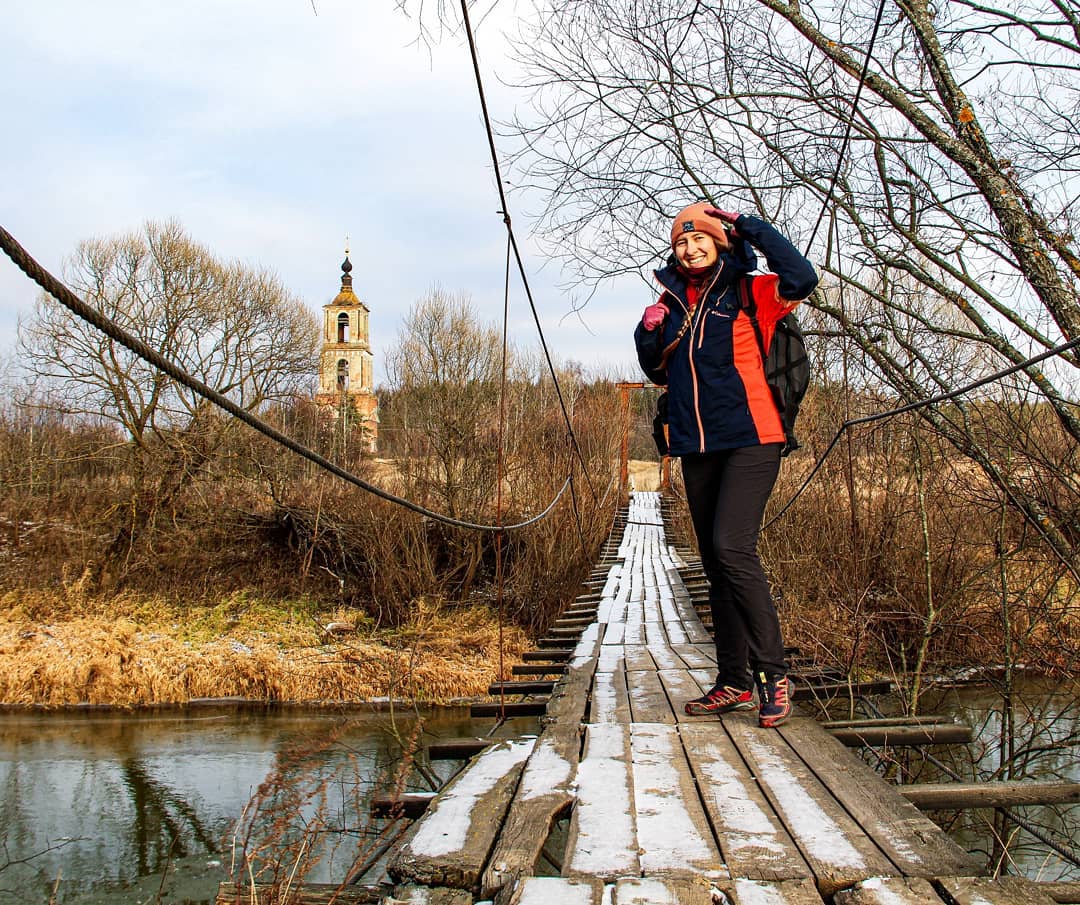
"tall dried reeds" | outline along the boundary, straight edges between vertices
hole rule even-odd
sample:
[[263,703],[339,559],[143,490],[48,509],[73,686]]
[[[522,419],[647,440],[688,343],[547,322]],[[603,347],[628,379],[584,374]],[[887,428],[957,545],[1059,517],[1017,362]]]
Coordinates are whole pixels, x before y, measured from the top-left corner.
[[197,698],[240,697],[257,701],[342,702],[391,698],[443,703],[455,698],[482,695],[496,678],[500,651],[510,660],[519,655],[525,644],[523,633],[515,627],[500,629],[494,614],[482,608],[440,611],[422,606],[423,618],[394,632],[368,633],[354,639],[327,643],[313,623],[305,632],[267,619],[257,628],[235,627],[222,636],[196,641],[184,640],[176,623],[140,624],[131,619],[101,616],[73,617],[52,623],[0,620],[0,702],[18,705],[158,705],[184,703]]

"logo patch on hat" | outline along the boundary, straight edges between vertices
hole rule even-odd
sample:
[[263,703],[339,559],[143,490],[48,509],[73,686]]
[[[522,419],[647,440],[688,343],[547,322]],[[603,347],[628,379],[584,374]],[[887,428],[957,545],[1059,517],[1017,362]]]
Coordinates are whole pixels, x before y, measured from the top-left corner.
[[693,220],[688,220],[682,222],[682,232],[686,233],[695,231],[694,222]]

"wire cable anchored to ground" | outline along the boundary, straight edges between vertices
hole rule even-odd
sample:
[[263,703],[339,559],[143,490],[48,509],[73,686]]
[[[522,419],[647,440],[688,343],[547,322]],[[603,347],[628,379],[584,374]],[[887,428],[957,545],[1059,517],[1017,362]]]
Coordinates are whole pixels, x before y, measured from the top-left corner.
[[1016,364],[969,383],[949,392],[913,402],[885,411],[849,420],[842,424],[827,447],[791,499],[763,526],[763,531],[782,517],[808,487],[844,433],[851,428],[883,420],[948,401],[1005,378],[1050,358],[1058,356],[1074,348],[1080,347],[1080,338],[1076,338]]
[[519,530],[540,521],[549,514],[570,485],[569,476],[554,498],[543,511],[524,521],[510,525],[490,525],[473,523],[441,514],[381,489],[337,465],[313,450],[294,440],[183,369],[125,330],[114,321],[82,300],[38,263],[7,230],[0,226],[0,247],[21,271],[66,308],[176,381],[277,443],[351,484],[382,499],[449,526],[485,532],[503,532]]
[[488,110],[474,34],[469,16],[467,0],[461,0],[461,9],[464,28],[469,46],[483,122],[486,133],[496,184],[501,206],[500,210],[508,235],[508,239],[532,314],[572,446],[581,464],[584,476],[594,501],[599,504],[600,500],[589,476],[587,463],[576,436],[541,324],[523,261],[513,229],[494,137],[494,132]]

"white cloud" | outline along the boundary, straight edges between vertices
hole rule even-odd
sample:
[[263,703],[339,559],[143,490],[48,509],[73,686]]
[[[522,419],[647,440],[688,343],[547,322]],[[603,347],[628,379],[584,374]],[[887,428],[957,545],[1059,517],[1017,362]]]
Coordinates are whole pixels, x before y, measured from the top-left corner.
[[[505,237],[467,49],[459,35],[428,49],[417,43],[417,25],[400,14],[391,0],[326,0],[279,2],[193,0],[183,4],[47,1],[8,8],[0,45],[0,75],[20,88],[8,96],[0,165],[6,173],[0,220],[47,269],[59,274],[62,261],[82,238],[136,229],[145,219],[179,218],[192,236],[221,255],[272,268],[315,308],[335,295],[345,234],[351,237],[357,291],[371,307],[375,351],[393,339],[406,308],[433,284],[470,292],[485,318],[501,318]],[[593,334],[567,313],[573,305],[526,237],[525,198],[510,198],[551,350],[558,358],[620,365],[623,373],[634,374],[630,332],[648,293],[632,282],[598,295],[584,312]],[[508,2],[481,26],[479,38],[489,104],[496,117],[509,117],[518,98],[496,78],[505,63],[499,28],[514,12]],[[12,348],[16,317],[29,313],[38,290],[6,261],[0,262],[0,350]],[[533,345],[536,333],[519,288],[515,290],[513,323],[518,344]]]

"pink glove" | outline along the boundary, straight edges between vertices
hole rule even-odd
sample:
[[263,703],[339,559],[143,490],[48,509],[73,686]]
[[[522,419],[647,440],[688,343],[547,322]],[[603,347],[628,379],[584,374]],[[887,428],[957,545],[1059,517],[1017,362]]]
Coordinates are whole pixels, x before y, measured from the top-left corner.
[[732,234],[738,235],[733,226],[740,216],[739,212],[734,212],[722,210],[715,208],[705,209],[705,214],[719,219],[726,224],[730,225]]
[[669,307],[660,300],[645,309],[642,319],[642,323],[645,329],[650,332],[656,329],[663,321],[665,317],[669,314]]

